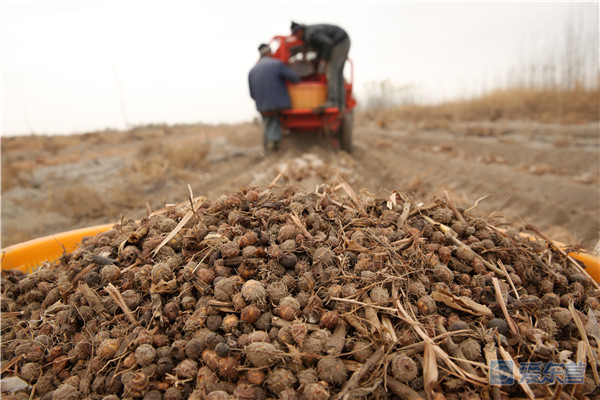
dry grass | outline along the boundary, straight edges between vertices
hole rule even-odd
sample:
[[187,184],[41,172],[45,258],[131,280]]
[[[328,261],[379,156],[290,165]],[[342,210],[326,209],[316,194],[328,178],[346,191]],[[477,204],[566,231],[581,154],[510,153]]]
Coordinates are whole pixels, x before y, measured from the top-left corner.
[[115,214],[116,209],[110,206],[110,202],[106,195],[95,189],[84,185],[79,184],[66,189],[57,191],[51,190],[48,195],[43,208],[47,211],[57,212],[72,219],[74,221],[80,221],[89,220],[107,215]]
[[9,161],[6,161],[6,157],[2,157],[1,186],[1,193],[11,188],[16,186],[20,184],[19,170],[15,168],[14,164]]
[[[138,152],[138,157],[133,161],[134,167],[141,171],[146,170],[150,172],[154,171],[160,173],[154,177],[160,179],[162,173],[171,172],[178,170],[187,170],[192,172],[196,172],[206,170],[209,165],[206,161],[206,157],[210,149],[210,143],[206,142],[196,142],[177,145],[166,145],[160,141],[157,140],[144,143],[140,148]],[[149,173],[150,177],[155,174]]]
[[50,190],[42,205],[31,204],[31,207],[37,207],[42,214],[51,213],[57,213],[63,216],[75,224],[88,221],[100,220],[115,221],[123,215],[131,217],[141,216],[139,212],[143,211],[148,200],[143,187],[140,183],[134,184],[127,182],[126,189],[122,187],[116,187],[106,191],[100,190],[96,188],[81,184],[75,185],[66,189]]
[[32,179],[32,171],[35,165],[33,162],[27,161],[20,161],[11,156],[6,155],[3,148],[1,168],[1,191],[2,193],[16,186],[29,187]]
[[560,148],[566,148],[573,144],[573,140],[569,137],[566,137],[555,140],[553,143],[553,146]]
[[495,121],[501,119],[526,120],[534,120],[546,123],[582,123],[600,120],[600,90],[585,90],[580,88],[567,91],[547,89],[529,89],[513,88],[515,89],[497,90],[475,99],[451,102],[435,106],[415,105],[409,105],[389,108],[385,110],[365,111],[361,117],[377,122],[381,120],[393,120],[397,119],[409,122],[421,124],[424,129],[444,129],[449,122],[466,121]]
[[191,171],[199,171],[208,169],[208,164],[206,161],[206,157],[210,149],[210,143],[195,143],[191,145],[183,145],[175,147],[166,147],[163,154],[166,159],[177,169],[185,169]]
[[67,136],[45,136],[41,137],[43,151],[48,154],[55,156],[59,154],[62,150],[68,147],[72,146],[80,141],[78,138],[75,138],[71,135]]
[[253,122],[226,127],[224,126],[224,130],[226,129],[228,140],[232,145],[241,146],[253,146],[262,143],[262,135],[263,133],[262,124],[256,117]]
[[174,171],[170,165],[169,161],[158,155],[152,155],[147,157],[141,157],[133,159],[129,165],[123,168],[122,172],[122,176],[127,179],[132,183],[148,184],[153,183],[163,182],[173,175]]
[[128,190],[119,190],[115,188],[108,198],[110,198],[110,205],[116,207],[124,212],[131,212],[142,207],[148,201],[152,207],[159,206],[155,202],[161,199],[154,199],[153,203],[146,194],[158,191],[170,192],[169,188],[176,186],[184,186],[188,183],[196,181],[199,175],[207,171],[209,167],[206,157],[210,149],[207,142],[194,141],[176,145],[166,145],[160,140],[146,141],[140,148],[138,152],[121,170],[120,175]]
[[464,131],[465,135],[469,136],[490,137],[496,137],[504,135],[507,131],[504,128],[495,126],[483,125],[478,124],[471,126],[467,126]]
[[[151,202],[149,194],[160,188],[167,190],[170,186],[192,181],[209,168],[206,160],[209,150],[206,139],[210,132],[205,125],[156,126],[140,127],[125,132],[109,130],[78,135],[52,136],[34,135],[2,138],[2,193],[12,188],[33,186],[33,175],[36,169],[61,164],[66,164],[118,155],[129,161],[123,169],[121,175],[123,179],[115,182],[117,186],[100,187],[83,183],[76,183],[66,188],[54,187],[49,189],[42,202],[31,201],[30,207],[42,213],[57,213],[73,223],[98,219],[118,219],[121,214],[130,215],[144,209],[147,202]],[[15,230],[11,237],[30,240]],[[155,199],[154,203],[163,201],[166,199]]]

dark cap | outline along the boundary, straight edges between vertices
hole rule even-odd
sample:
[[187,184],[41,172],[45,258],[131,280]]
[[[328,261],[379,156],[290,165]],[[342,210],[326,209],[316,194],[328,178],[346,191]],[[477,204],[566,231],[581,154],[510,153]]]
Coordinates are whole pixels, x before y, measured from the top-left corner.
[[304,28],[304,25],[302,24],[297,23],[293,21],[291,23],[291,32],[294,34],[299,30]]
[[261,56],[264,56],[270,54],[271,52],[270,46],[264,43],[263,43],[259,45],[258,49]]

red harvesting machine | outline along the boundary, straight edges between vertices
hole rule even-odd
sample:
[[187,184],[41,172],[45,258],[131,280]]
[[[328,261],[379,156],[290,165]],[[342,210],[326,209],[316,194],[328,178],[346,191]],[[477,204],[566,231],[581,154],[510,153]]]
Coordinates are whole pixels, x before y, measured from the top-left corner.
[[331,138],[334,145],[348,152],[352,152],[353,109],[356,105],[356,101],[353,96],[353,62],[348,58],[346,65],[350,65],[350,79],[344,78],[345,100],[345,109],[341,110],[337,107],[320,108],[319,106],[327,100],[327,80],[326,75],[317,73],[316,62],[316,52],[308,47],[303,41],[294,36],[274,36],[269,43],[273,56],[286,64],[301,77],[301,82],[296,84],[289,84],[288,89],[292,103],[292,108],[281,112],[280,117],[283,128],[288,130],[292,133],[301,132],[317,132],[327,138]]

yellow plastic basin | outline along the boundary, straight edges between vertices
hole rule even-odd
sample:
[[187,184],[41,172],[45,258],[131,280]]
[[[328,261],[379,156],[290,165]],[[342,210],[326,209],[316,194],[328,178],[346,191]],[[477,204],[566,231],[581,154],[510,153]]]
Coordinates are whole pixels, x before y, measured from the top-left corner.
[[24,272],[29,272],[37,266],[46,261],[54,261],[61,257],[63,253],[75,250],[85,236],[94,236],[99,233],[106,231],[112,228],[114,224],[101,225],[74,230],[35,239],[10,246],[2,250],[1,255],[1,269],[4,270],[16,269]]
[[585,270],[596,282],[600,283],[600,257],[597,257],[590,254],[584,253],[579,253],[573,252],[568,255],[582,262],[586,266]]

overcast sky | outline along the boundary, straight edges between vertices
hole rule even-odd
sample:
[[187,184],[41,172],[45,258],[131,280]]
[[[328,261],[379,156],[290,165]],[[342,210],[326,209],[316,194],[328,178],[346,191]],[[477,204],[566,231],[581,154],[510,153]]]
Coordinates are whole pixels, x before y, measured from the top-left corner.
[[257,114],[247,88],[247,73],[258,57],[257,46],[275,35],[289,33],[290,22],[338,24],[347,30],[352,40],[350,56],[354,63],[354,82],[359,101],[366,96],[367,83],[388,80],[396,85],[415,84],[422,100],[435,101],[475,93],[504,79],[509,69],[519,63],[533,42],[551,41],[560,36],[574,6],[598,13],[598,3],[420,3],[363,1],[160,1],[142,0],[91,1],[87,0],[57,1],[2,0],[2,131],[3,135],[89,132],[109,128],[125,129],[126,119],[130,124],[167,123],[233,123],[250,120]]

